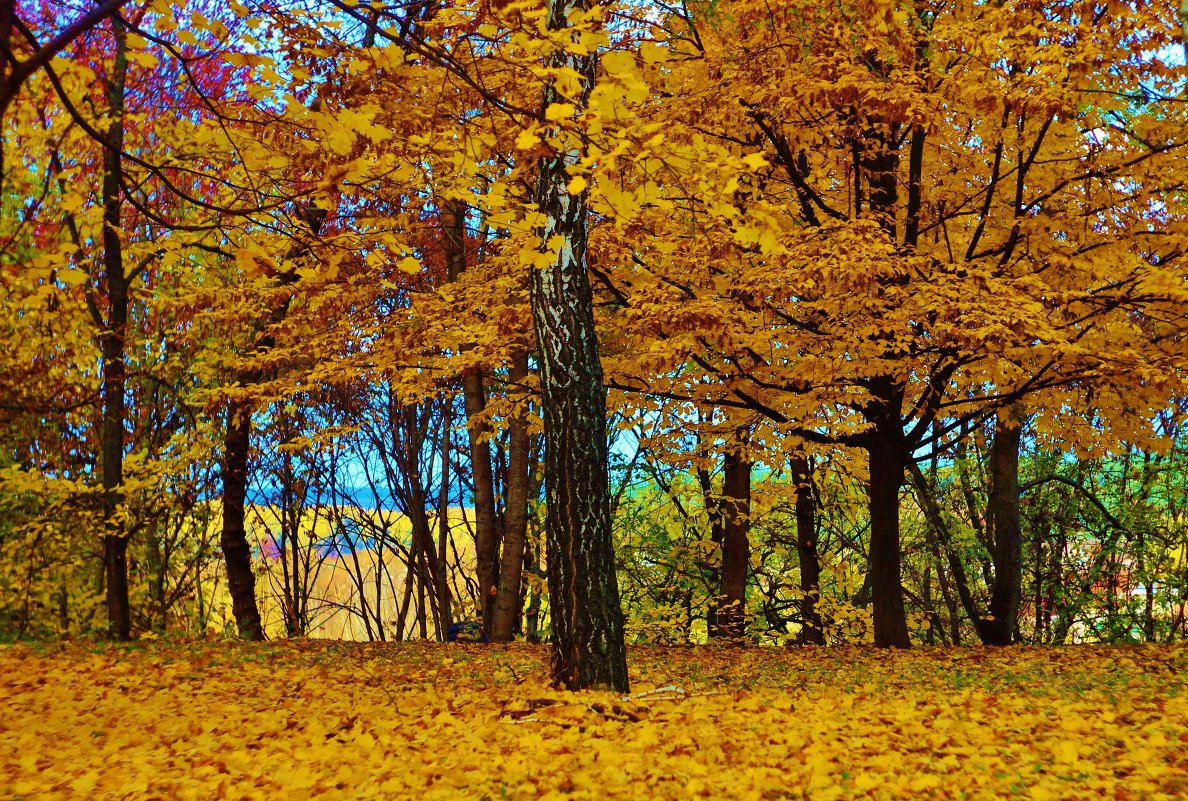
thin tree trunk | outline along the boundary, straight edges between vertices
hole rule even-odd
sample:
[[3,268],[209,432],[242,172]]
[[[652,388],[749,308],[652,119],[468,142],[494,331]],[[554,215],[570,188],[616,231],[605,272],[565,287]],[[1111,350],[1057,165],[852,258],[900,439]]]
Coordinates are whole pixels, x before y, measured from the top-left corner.
[[101,449],[104,525],[104,557],[106,600],[109,637],[126,641],[132,637],[127,567],[127,538],[119,529],[117,513],[122,497],[126,377],[125,344],[129,296],[129,281],[124,267],[121,234],[121,189],[123,181],[124,101],[127,66],[127,32],[123,22],[113,17],[112,27],[116,43],[112,76],[107,88],[111,118],[103,158],[102,198],[104,223],[102,232],[103,270],[107,292],[107,317],[105,330],[100,333],[99,340],[102,354],[103,410]]
[[[540,357],[542,407],[546,445],[545,459],[547,556],[553,652],[551,670],[553,682],[572,690],[596,687],[628,692],[624,623],[617,582],[611,525],[605,390],[594,322],[592,291],[587,270],[587,193],[569,194],[570,170],[581,160],[580,143],[564,141],[565,133],[553,130],[559,149],[541,156],[538,167],[537,204],[544,217],[539,239],[556,253],[548,265],[531,270],[531,304]],[[544,91],[543,108],[566,101],[574,105],[576,115],[582,113],[595,82],[597,57],[558,50],[549,57],[550,68],[567,68],[583,82],[580,96],[565,98],[550,83]],[[591,8],[590,0],[548,0],[548,29],[566,30],[571,15],[584,14]]]
[[796,513],[797,545],[800,570],[800,606],[802,626],[797,638],[799,644],[825,645],[821,616],[817,610],[820,592],[820,566],[816,525],[816,506],[812,484],[812,468],[804,455],[797,454],[791,457],[790,464],[792,475],[796,483],[795,507]]
[[[499,558],[500,538],[490,440],[492,432],[489,424],[483,415],[486,407],[486,394],[481,370],[471,367],[462,373],[463,394],[466,412],[474,497],[475,525],[475,546],[481,622],[488,633],[494,629],[494,612],[499,581]],[[466,205],[458,201],[444,201],[440,217],[444,235],[448,278],[454,282],[467,268],[465,245],[465,223]]]
[[[715,558],[703,560],[703,568],[709,590],[709,596],[705,611],[707,635],[711,640],[721,636],[720,607],[722,600],[719,594],[721,590],[722,554],[725,537],[725,518],[724,507],[721,496],[714,491],[711,472],[705,467],[697,467],[697,476],[710,526],[710,541],[715,546],[712,552]],[[698,434],[698,451],[700,454],[702,440]]]
[[[908,463],[908,470],[911,474],[916,491],[918,503],[928,523],[934,544],[934,554],[940,559],[942,548],[947,559],[959,599],[964,610],[974,626],[980,640],[985,641],[987,621],[981,614],[977,606],[968,576],[960,557],[953,545],[950,531],[943,517],[932,487],[933,483],[928,481],[916,463]],[[951,620],[956,620],[955,609],[951,608]],[[954,634],[954,644],[959,644],[959,638]],[[953,631],[957,632],[957,624],[953,623]]]
[[[494,609],[493,625],[490,631],[492,639],[497,642],[507,642],[513,640],[521,605],[521,588],[524,565],[524,553],[527,534],[529,490],[530,482],[530,435],[526,414],[518,414],[509,422],[509,460],[505,496],[505,520],[502,549],[499,561],[499,583]],[[523,382],[529,374],[528,354],[524,353],[514,358],[508,381],[514,384]]]
[[[524,632],[525,640],[530,643],[540,643],[540,612],[542,605],[542,596],[535,583],[530,585],[524,615]],[[527,556],[525,565],[528,572],[539,580],[546,577],[542,575],[538,546],[533,545],[527,549]]]
[[[249,640],[265,639],[255,595],[255,582],[251,564],[251,548],[246,539],[245,511],[252,419],[252,405],[249,399],[230,399],[227,405],[227,419],[224,443],[223,498],[223,529],[221,538],[233,610],[240,636]],[[275,344],[275,336],[267,329],[283,320],[291,302],[287,300],[273,311],[256,339],[254,350],[261,352],[271,349]],[[309,207],[301,210],[301,216],[308,228],[311,237],[317,237],[326,217],[326,210]],[[239,374],[240,383],[246,387],[259,381],[262,377],[258,369],[245,369]],[[288,255],[295,259],[308,249],[298,244]],[[281,277],[282,285],[296,281],[296,272]]]
[[442,436],[441,443],[441,469],[438,511],[438,528],[436,589],[438,596],[438,604],[441,623],[439,639],[444,640],[452,623],[452,601],[448,579],[448,549],[450,534],[449,512],[450,462],[449,458],[452,423],[451,403],[448,399],[443,406]]
[[412,561],[417,569],[419,614],[418,620],[422,628],[422,638],[428,638],[424,624],[426,592],[438,639],[444,641],[447,632],[438,602],[437,589],[442,568],[438,563],[433,535],[426,506],[427,500],[420,470],[419,459],[427,439],[418,416],[418,406],[406,404],[399,409],[405,433],[402,441],[393,442],[403,462],[402,472],[405,481],[406,513],[410,521]]
[[248,403],[232,400],[228,402],[224,449],[223,490],[223,522],[221,540],[233,613],[240,637],[247,640],[258,641],[265,639],[255,595],[255,578],[246,534],[245,513],[250,445],[251,415]]

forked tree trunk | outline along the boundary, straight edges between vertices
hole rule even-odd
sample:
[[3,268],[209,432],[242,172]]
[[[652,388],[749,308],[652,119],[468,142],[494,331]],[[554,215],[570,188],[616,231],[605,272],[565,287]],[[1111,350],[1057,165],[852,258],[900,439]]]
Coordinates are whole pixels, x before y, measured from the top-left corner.
[[[569,194],[569,169],[580,160],[579,143],[560,141],[558,149],[539,158],[537,201],[544,218],[539,237],[546,247],[556,247],[556,255],[547,266],[533,268],[531,275],[532,312],[538,342],[546,454],[545,458],[547,559],[553,650],[551,671],[554,682],[571,690],[596,687],[628,692],[623,611],[620,604],[611,531],[610,496],[604,384],[594,323],[592,292],[587,271],[587,193]],[[583,81],[581,97],[563,98],[551,84],[546,87],[542,107],[568,100],[580,114],[594,85],[597,62],[595,55],[580,55],[559,50],[550,55],[550,67],[569,69]],[[570,16],[588,12],[590,0],[548,0],[548,29],[565,30]],[[557,141],[567,135],[554,131]]]

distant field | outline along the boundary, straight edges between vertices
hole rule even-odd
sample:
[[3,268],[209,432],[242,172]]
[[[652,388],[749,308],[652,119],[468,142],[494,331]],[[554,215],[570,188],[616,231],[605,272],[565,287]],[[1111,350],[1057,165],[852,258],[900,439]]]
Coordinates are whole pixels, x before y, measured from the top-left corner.
[[[364,623],[358,614],[363,596],[370,611],[379,610],[390,635],[395,626],[408,572],[406,563],[389,542],[383,553],[376,552],[374,540],[359,537],[352,554],[348,537],[333,537],[336,521],[323,510],[310,508],[303,512],[297,534],[303,561],[303,570],[308,570],[310,624],[308,637],[361,641],[369,639]],[[279,508],[259,505],[247,509],[248,538],[257,554],[257,602],[267,634],[283,638],[285,631],[282,592],[284,567],[280,564],[278,534],[282,526]],[[472,615],[472,603],[466,591],[465,577],[475,573],[472,508],[450,507],[447,518],[452,537],[447,567],[458,616]],[[366,521],[371,534],[383,529],[389,537],[407,548],[412,539],[410,519],[394,512],[350,507],[342,512],[349,518]],[[233,630],[231,602],[221,561],[214,564],[204,588],[213,611],[210,629],[214,631]],[[417,611],[413,602],[404,613],[405,625],[412,629]],[[213,513],[208,536],[217,540],[220,516]],[[430,517],[435,538],[438,525],[436,517]],[[433,635],[432,615],[427,626]]]
[[84,642],[0,648],[0,799],[290,799],[751,799],[1117,799],[1171,801],[1188,797],[1188,646],[983,649],[920,649],[905,653],[850,649],[631,648],[633,696],[558,693],[544,686],[546,648],[531,646],[374,645],[301,641],[264,643],[202,642],[118,648]]

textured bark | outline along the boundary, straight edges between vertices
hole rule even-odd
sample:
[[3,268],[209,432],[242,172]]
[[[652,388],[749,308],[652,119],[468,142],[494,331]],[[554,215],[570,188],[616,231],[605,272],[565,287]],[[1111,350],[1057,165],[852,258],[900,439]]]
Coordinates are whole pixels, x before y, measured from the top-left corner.
[[232,610],[240,637],[248,640],[261,641],[264,635],[255,595],[255,580],[251,557],[251,550],[246,538],[245,511],[250,447],[251,415],[250,406],[233,400],[228,403],[224,448],[223,485],[223,522],[221,540],[229,591],[232,599]]
[[816,506],[812,486],[812,468],[804,455],[796,454],[790,460],[791,471],[796,484],[795,507],[801,597],[800,604],[802,627],[797,639],[798,644],[823,645],[825,641],[820,615],[817,609],[820,587],[820,566],[816,525]]
[[99,339],[102,357],[102,387],[103,409],[101,449],[104,525],[104,563],[109,636],[118,640],[130,640],[131,621],[127,574],[127,542],[117,518],[121,497],[124,438],[126,377],[125,343],[128,308],[128,278],[123,262],[121,219],[122,156],[124,133],[124,100],[127,59],[126,27],[118,20],[112,21],[116,44],[111,81],[108,87],[109,112],[112,118],[103,157],[102,195],[104,224],[102,233],[103,269],[107,292],[107,321]]
[[[542,156],[538,166],[537,202],[545,220],[540,233],[542,242],[556,246],[556,256],[548,266],[532,269],[531,294],[533,318],[538,342],[546,455],[545,460],[547,561],[552,629],[552,679],[569,690],[597,687],[628,691],[623,614],[620,605],[611,532],[610,495],[606,427],[605,391],[594,323],[592,293],[587,270],[587,194],[569,195],[567,168],[579,160],[580,152],[562,149]],[[583,96],[570,99],[580,113],[594,84],[597,57],[557,51],[550,58],[553,68],[569,68],[583,80]],[[548,27],[553,31],[567,28],[569,15],[588,11],[588,0],[548,0]],[[543,108],[563,100],[552,85],[545,88]]]
[[[513,639],[521,608],[521,589],[527,531],[530,476],[530,437],[527,418],[520,414],[509,423],[509,450],[508,473],[505,491],[505,508],[502,550],[499,561],[499,580],[492,625],[489,629],[492,639],[498,642],[507,642]],[[528,377],[529,367],[527,353],[514,359],[509,378],[512,384],[522,382]]]
[[999,412],[990,456],[991,466],[991,487],[989,499],[989,513],[994,533],[994,576],[990,604],[990,617],[978,631],[986,645],[1008,645],[1014,642],[1022,594],[1022,534],[1019,503],[1019,455],[1022,436],[1022,413],[1020,408],[1014,407]]
[[738,452],[727,452],[724,458],[723,488],[720,504],[723,522],[722,560],[720,574],[720,590],[721,606],[718,611],[718,635],[726,639],[741,641],[745,635],[745,595],[747,574],[750,560],[749,521],[751,486],[751,462]]

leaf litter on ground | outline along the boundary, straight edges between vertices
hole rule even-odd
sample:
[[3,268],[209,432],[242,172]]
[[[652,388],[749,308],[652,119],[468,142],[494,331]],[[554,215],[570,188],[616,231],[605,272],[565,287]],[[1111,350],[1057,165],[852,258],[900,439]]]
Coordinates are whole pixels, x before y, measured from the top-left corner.
[[308,640],[259,644],[207,641],[111,646],[83,641],[0,648],[0,799],[491,799],[852,799],[985,799],[1171,801],[1188,798],[1188,646],[1098,646],[882,651],[847,648],[638,647],[630,650],[632,693],[564,692],[547,686],[547,648],[529,645],[350,644]]

